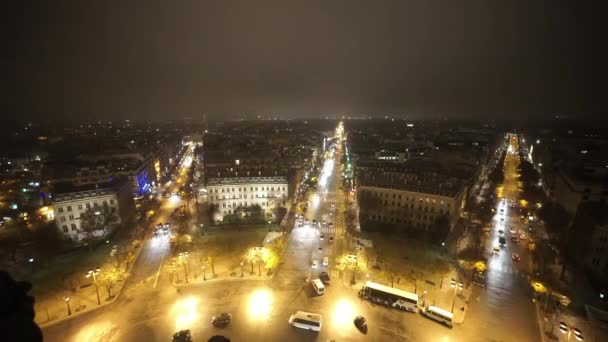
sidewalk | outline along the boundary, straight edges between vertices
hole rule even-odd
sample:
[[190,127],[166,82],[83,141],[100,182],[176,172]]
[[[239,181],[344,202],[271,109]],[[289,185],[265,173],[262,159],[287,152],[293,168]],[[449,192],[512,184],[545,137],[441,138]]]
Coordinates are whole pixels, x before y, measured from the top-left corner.
[[[137,260],[141,252],[143,244],[139,243],[136,248],[131,245],[131,252],[135,253],[134,258],[130,263],[127,272],[127,278],[119,282],[113,287],[112,292],[113,296],[109,298],[106,288],[100,285],[98,287],[100,304],[98,304],[96,287],[92,280],[83,276],[81,282],[70,291],[65,291],[42,298],[36,298],[35,311],[35,322],[43,329],[94,310],[112,303],[119,297],[126,282],[128,281],[130,272]],[[68,303],[64,298],[69,297],[69,313],[68,310]]]

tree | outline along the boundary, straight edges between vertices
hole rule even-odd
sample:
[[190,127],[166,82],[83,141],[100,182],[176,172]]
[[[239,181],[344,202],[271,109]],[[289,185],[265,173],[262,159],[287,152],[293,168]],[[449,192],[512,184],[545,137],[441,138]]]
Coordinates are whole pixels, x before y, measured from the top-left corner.
[[105,287],[108,293],[108,297],[111,298],[113,297],[112,291],[115,286],[121,281],[125,280],[129,274],[125,270],[120,267],[108,267],[110,268],[102,269],[98,277],[98,281],[101,286]]
[[107,227],[118,222],[118,218],[106,202],[101,206],[93,206],[82,213],[80,217],[81,225],[81,229],[85,234],[85,239],[90,248],[90,243],[96,238],[94,234],[96,232],[101,231],[104,238],[107,238]]
[[275,217],[277,224],[280,224],[287,213],[287,209],[285,207],[281,206],[278,206],[273,209],[273,213]]
[[200,262],[206,266],[210,266],[212,271],[212,275],[215,277],[216,276],[214,267],[214,263],[218,254],[219,254],[219,248],[214,244],[205,244],[202,248],[203,252],[203,256]]
[[352,254],[343,254],[336,259],[336,268],[341,271],[349,271],[351,274],[351,283],[354,283],[357,272],[364,271],[366,270],[365,264],[356,255]]

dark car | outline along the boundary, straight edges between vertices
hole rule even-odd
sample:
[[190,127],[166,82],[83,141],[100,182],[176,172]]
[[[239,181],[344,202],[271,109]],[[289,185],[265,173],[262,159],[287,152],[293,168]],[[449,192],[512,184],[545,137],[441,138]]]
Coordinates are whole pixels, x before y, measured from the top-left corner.
[[229,313],[223,313],[218,316],[214,316],[212,319],[212,324],[217,327],[226,327],[231,321],[231,314]]
[[499,236],[499,243],[500,245],[504,245],[506,244],[506,240],[505,237],[501,236],[500,238]]
[[192,342],[192,338],[191,335],[190,330],[182,330],[177,332],[173,335],[172,342]]
[[327,272],[320,272],[319,277],[320,280],[325,284],[329,284],[330,282],[330,277]]
[[367,324],[366,319],[362,316],[357,316],[354,320],[354,324],[357,328],[359,330],[364,333],[368,332],[367,331]]
[[329,237],[329,243],[333,243],[334,241],[334,236],[333,235]]

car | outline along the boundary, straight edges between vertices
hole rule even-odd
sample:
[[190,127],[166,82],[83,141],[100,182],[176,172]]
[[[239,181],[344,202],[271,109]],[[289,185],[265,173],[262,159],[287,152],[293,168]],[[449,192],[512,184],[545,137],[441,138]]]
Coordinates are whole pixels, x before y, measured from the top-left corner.
[[314,259],[312,263],[312,268],[316,268],[318,267],[318,263],[317,259]]
[[323,271],[324,272],[320,272],[319,277],[320,280],[325,284],[329,284],[330,282],[330,277],[327,272]]
[[332,234],[329,238],[329,243],[333,243],[334,241],[334,237]]
[[318,223],[319,222],[315,219],[313,219],[312,222],[313,225],[317,225]]
[[512,226],[509,231],[511,234],[515,234],[516,232],[516,231]]
[[520,234],[519,239],[523,240],[527,239],[526,238],[525,234],[521,233],[523,234]]
[[321,247],[318,248],[318,253],[323,253],[323,248]]
[[362,316],[358,315],[354,320],[354,324],[358,330],[364,333],[368,332],[367,331],[367,324],[366,319]]
[[500,235],[504,234],[504,231],[502,230],[498,230],[499,235]]
[[499,244],[504,246],[506,244],[506,240],[505,237],[501,236],[500,238],[499,236]]
[[333,227],[333,222],[330,222],[328,225],[329,228],[333,228],[334,226]]
[[173,334],[172,341],[173,342],[192,342],[192,338],[190,330],[181,330]]
[[498,246],[494,246],[493,249],[493,254],[499,254],[500,252],[500,247]]
[[323,258],[323,260],[322,264],[324,267],[328,267],[329,265],[329,259],[327,256]]
[[512,235],[511,240],[513,243],[518,243],[519,241],[518,237],[517,236],[513,236]]
[[327,225],[325,224],[327,223],[325,219],[323,219],[322,222],[323,225]]
[[513,261],[520,261],[520,257],[519,254],[515,253],[513,253],[512,256]]
[[322,240],[324,240],[324,234],[320,234],[320,235],[319,239]]
[[212,317],[212,324],[217,327],[226,327],[231,321],[232,317],[230,313],[221,313],[220,315]]

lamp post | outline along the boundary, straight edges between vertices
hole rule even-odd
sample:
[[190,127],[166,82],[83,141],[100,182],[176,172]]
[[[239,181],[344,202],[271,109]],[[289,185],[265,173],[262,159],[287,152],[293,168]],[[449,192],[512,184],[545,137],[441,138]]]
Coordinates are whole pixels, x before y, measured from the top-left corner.
[[69,316],[72,314],[69,302],[70,302],[70,297],[66,296],[65,298],[64,296],[64,301],[65,301],[67,305],[67,309],[68,315]]
[[243,277],[243,262],[240,263],[241,273],[241,277]]
[[454,293],[452,307],[451,312],[453,313],[454,311],[456,295],[457,295],[457,290],[459,289],[463,290],[461,289],[465,286],[464,285],[462,282],[458,282],[458,284],[455,279],[451,279],[450,285],[453,289],[454,287]]
[[206,281],[205,266],[206,265],[202,265],[202,269],[204,280],[205,281]]
[[100,268],[97,268],[97,269],[89,271],[86,276],[88,278],[92,276],[93,278],[94,283],[96,291],[97,298],[98,304],[99,305],[101,304],[100,299],[97,282],[96,281],[96,277],[99,273],[100,272]]
[[583,341],[584,339],[582,332],[580,329],[570,326],[563,322],[560,322],[559,325],[560,332],[567,335],[567,341],[570,341],[570,338],[573,333],[577,341]]
[[182,263],[184,267],[185,278],[185,282],[188,283],[187,263],[188,253],[189,252],[180,252],[179,255],[179,257],[182,261]]

